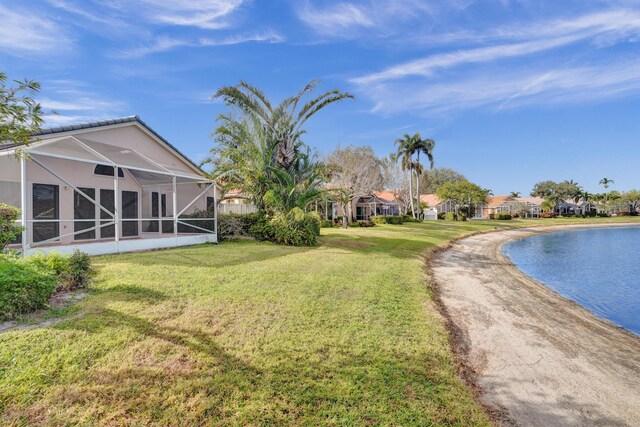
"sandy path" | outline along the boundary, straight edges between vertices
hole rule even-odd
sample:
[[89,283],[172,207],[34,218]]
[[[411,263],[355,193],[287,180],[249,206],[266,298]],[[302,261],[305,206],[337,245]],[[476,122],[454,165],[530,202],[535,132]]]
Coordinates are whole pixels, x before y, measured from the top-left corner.
[[462,240],[433,259],[432,268],[444,310],[450,321],[456,347],[465,365],[473,371],[483,402],[491,408],[502,408],[506,416],[504,424],[546,426],[591,425],[614,426],[640,426],[640,337],[597,318],[585,309],[563,298],[543,285],[520,272],[501,252],[501,245],[506,241],[562,228],[550,227],[542,229],[521,229],[478,235]]

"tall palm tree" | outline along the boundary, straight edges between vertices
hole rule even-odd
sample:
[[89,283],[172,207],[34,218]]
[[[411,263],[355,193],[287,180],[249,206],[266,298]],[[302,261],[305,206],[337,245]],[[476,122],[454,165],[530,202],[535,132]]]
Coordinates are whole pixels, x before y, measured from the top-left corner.
[[435,147],[435,141],[429,138],[423,139],[417,131],[414,137],[414,148],[417,155],[417,167],[415,168],[417,177],[417,189],[418,215],[419,217],[422,213],[421,200],[421,195],[420,188],[421,176],[424,170],[420,162],[420,152],[426,155],[430,164],[430,169],[432,169],[434,165],[434,160],[433,151]]
[[605,177],[600,180],[599,185],[603,186],[605,189],[605,194],[604,192],[605,200],[605,206],[607,205],[608,199],[608,191],[607,191],[610,185],[614,183],[614,180]]
[[511,192],[510,195],[510,197],[515,198],[519,198],[521,196],[521,192]]
[[415,218],[415,213],[413,189],[413,171],[414,165],[413,158],[413,146],[414,142],[412,136],[406,134],[401,138],[396,139],[395,144],[397,147],[397,151],[394,158],[401,163],[402,171],[409,171],[409,192],[410,206],[412,214]]
[[[417,181],[417,200],[418,206],[417,210],[418,216],[421,211],[420,206],[420,177],[424,169],[420,162],[420,153],[426,154],[432,169],[434,163],[433,150],[436,142],[431,139],[422,139],[419,133],[413,135],[406,134],[401,138],[397,139],[395,143],[398,147],[396,156],[402,163],[403,169],[409,170],[410,176],[410,195],[412,215],[416,218],[416,209],[414,205],[413,182],[413,176],[415,170]],[[416,161],[412,160],[414,155],[418,155]]]
[[284,168],[289,168],[293,162],[302,144],[300,138],[305,132],[302,128],[303,124],[316,113],[328,105],[347,99],[354,99],[353,95],[336,89],[328,91],[308,101],[302,105],[302,100],[310,94],[319,84],[320,80],[313,80],[304,87],[297,95],[286,98],[279,105],[272,105],[264,93],[259,89],[244,81],[234,86],[222,87],[213,95],[213,99],[222,98],[228,106],[236,106],[243,114],[255,117],[262,123],[273,147],[274,162]]

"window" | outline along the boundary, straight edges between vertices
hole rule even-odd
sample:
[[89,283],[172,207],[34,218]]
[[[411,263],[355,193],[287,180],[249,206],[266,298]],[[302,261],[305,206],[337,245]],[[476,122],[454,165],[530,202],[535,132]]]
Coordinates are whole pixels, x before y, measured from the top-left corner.
[[[54,220],[59,220],[59,185],[37,184],[33,184],[32,201],[33,199],[32,209],[32,213],[34,221],[32,226],[33,230],[33,242],[40,242],[53,239],[59,236],[59,222]],[[42,222],[37,221],[42,219]]]
[[[138,219],[138,193],[131,191],[122,191],[122,219]],[[138,236],[138,221],[126,221],[122,221],[122,236],[125,237]]]
[[[98,175],[109,176],[113,177],[114,175],[114,168],[113,166],[97,164],[94,170],[94,174]],[[118,177],[123,178],[124,178],[124,173],[122,169],[118,167]]]
[[[113,217],[106,212],[100,208],[100,219],[105,221],[101,221],[100,236],[102,238],[115,238],[115,225],[103,225],[113,221]],[[102,189],[100,191],[100,204],[106,209],[111,212],[115,212],[115,207],[114,190]]]
[[[74,232],[92,228],[96,226],[95,222],[96,216],[95,207],[94,203],[77,191],[74,191],[74,219],[78,220],[83,219],[92,220],[90,221],[78,221],[74,222]],[[74,235],[74,240],[81,240],[96,239],[96,229]],[[78,188],[85,194],[95,200],[95,189],[91,188]]]

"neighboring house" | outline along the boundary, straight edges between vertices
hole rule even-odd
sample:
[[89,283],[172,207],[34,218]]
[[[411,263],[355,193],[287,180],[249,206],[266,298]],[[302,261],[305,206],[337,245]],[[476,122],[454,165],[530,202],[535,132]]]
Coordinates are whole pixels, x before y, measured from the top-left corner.
[[487,219],[491,217],[491,215],[503,212],[505,212],[513,215],[516,214],[516,208],[523,204],[528,207],[528,212],[523,216],[526,218],[538,218],[540,215],[541,209],[540,205],[544,202],[544,199],[533,197],[522,197],[516,198],[508,196],[490,196],[486,198],[486,203],[476,208],[476,216]]
[[258,211],[257,207],[252,203],[249,196],[238,189],[231,189],[224,194],[219,204],[219,213],[222,214],[232,213],[239,214],[245,214],[254,213]]
[[435,194],[422,194],[421,197],[421,202],[426,205],[428,209],[434,209],[438,213],[442,213],[455,212],[455,204],[450,200],[443,200]]
[[[401,215],[401,210],[400,205],[396,200],[392,192],[388,191],[374,192],[372,194],[358,198],[352,201],[351,209],[355,220],[360,221],[369,220],[372,216]],[[344,215],[342,207],[337,203],[332,203],[333,218]]]
[[[93,255],[170,247],[217,241],[216,224],[217,187],[200,168],[136,116],[40,130],[27,148],[0,144],[0,201],[21,208],[20,224],[26,226],[21,238],[14,246],[25,254],[55,250],[63,254],[78,249]],[[20,148],[29,157],[15,155]]]

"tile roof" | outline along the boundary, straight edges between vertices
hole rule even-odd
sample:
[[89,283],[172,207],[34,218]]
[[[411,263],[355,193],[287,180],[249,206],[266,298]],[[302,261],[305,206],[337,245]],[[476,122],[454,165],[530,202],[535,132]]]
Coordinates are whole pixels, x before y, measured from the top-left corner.
[[516,199],[509,196],[488,196],[486,202],[488,207],[496,207],[501,205],[506,202],[511,202],[516,201]]
[[384,202],[395,203],[397,202],[395,194],[391,191],[380,191],[378,192],[373,192],[373,195],[379,199]]
[[438,195],[432,194],[422,194],[420,198],[421,202],[426,203],[428,207],[435,207],[443,202],[444,201],[437,196]]

